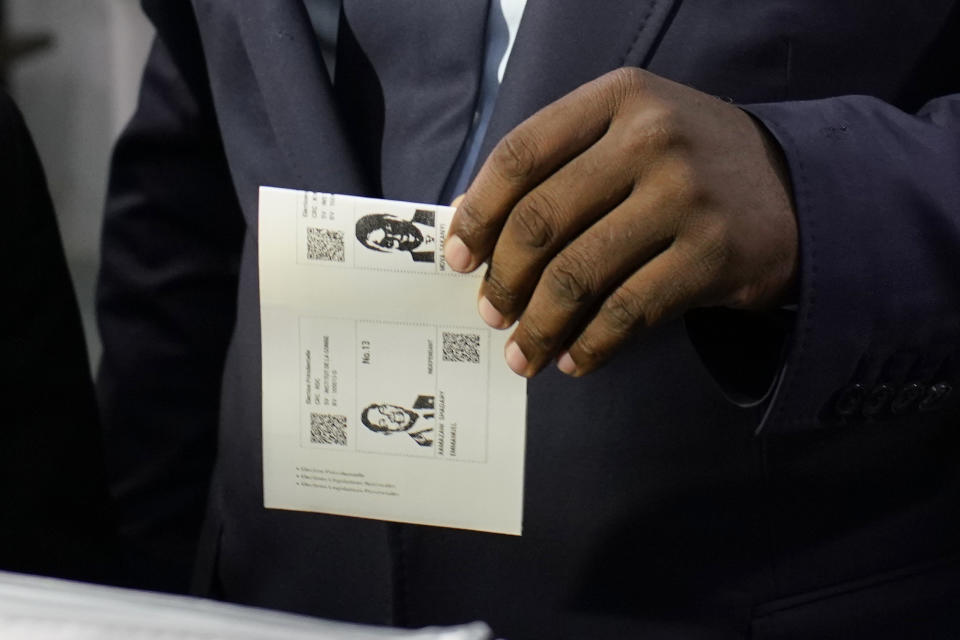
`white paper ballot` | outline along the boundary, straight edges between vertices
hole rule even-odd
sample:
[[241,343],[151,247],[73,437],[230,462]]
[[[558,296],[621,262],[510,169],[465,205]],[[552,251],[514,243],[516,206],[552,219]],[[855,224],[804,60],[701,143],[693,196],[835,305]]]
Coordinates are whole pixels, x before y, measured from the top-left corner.
[[489,329],[476,314],[476,299],[481,273],[461,275],[446,267],[441,250],[454,209],[447,207],[261,187],[259,214],[259,260],[262,354],[264,504],[270,507],[520,535],[522,523],[526,382],[507,368],[502,355],[509,332]]

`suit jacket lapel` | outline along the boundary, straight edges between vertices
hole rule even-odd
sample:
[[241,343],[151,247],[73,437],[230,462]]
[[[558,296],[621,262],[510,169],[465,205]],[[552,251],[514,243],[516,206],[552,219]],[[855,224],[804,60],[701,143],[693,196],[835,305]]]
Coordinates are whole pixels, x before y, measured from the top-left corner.
[[[216,46],[219,39],[239,36],[253,72],[253,80],[264,106],[280,154],[286,160],[292,181],[287,186],[361,195],[378,195],[376,176],[367,176],[337,108],[332,88],[304,7],[298,0],[193,0],[199,20],[204,24],[204,43],[208,58],[237,53],[231,46]],[[500,138],[530,114],[580,85],[619,66],[644,64],[679,0],[607,0],[598,3],[551,0],[529,0],[481,152],[481,162]],[[399,157],[405,154],[429,154],[429,150],[386,144],[383,164],[402,169],[386,181],[394,185],[392,196],[429,201],[437,197],[458,148],[446,154],[429,175],[417,170],[416,158]],[[418,99],[415,92],[405,91],[396,109],[418,109]],[[207,59],[212,68],[231,68],[230,60]],[[479,56],[482,51],[482,41],[471,48]],[[458,124],[464,135],[470,122]],[[479,61],[470,59],[479,71]]]
[[605,0],[601,2],[545,0],[528,0],[498,96],[490,124],[484,138],[475,172],[498,141],[515,126],[544,106],[606,72],[622,66],[644,66],[680,0]]
[[297,0],[194,0],[198,18],[203,23],[204,43],[210,67],[222,69],[245,69],[235,60],[209,60],[220,52],[225,56],[236,56],[236,48],[219,44],[222,38],[230,39],[239,37],[252,73],[252,78],[220,78],[220,82],[238,85],[224,89],[223,94],[236,97],[241,102],[220,105],[220,109],[249,109],[251,97],[236,88],[252,84],[263,104],[277,147],[275,154],[287,161],[290,184],[276,185],[369,196],[373,190],[347,137],[335,104],[332,88],[311,24],[302,3]]

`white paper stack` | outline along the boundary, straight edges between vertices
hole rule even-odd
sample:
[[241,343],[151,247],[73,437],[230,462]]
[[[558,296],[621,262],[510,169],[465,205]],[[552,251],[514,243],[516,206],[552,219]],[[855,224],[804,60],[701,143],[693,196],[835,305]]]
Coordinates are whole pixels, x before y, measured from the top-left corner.
[[0,637],[4,640],[349,640],[490,640],[490,629],[481,622],[458,627],[406,630],[356,625],[215,602],[203,599],[127,590],[32,576],[0,572]]

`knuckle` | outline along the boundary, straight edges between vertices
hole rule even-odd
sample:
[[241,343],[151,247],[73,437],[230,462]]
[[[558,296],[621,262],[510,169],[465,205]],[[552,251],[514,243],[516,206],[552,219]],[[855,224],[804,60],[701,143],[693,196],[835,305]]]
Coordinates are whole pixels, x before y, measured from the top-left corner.
[[693,212],[707,206],[709,199],[699,172],[691,163],[681,159],[669,163],[661,173],[663,177],[662,183],[666,184],[670,200],[676,205],[680,205],[681,211]]
[[750,287],[739,287],[738,276],[742,274],[741,255],[732,231],[727,225],[719,224],[707,225],[698,241],[698,246],[693,248],[693,267],[691,276],[698,285],[701,295],[720,299],[725,306],[739,307],[749,305],[755,293]]
[[615,290],[607,299],[601,307],[601,311],[608,329],[615,335],[625,335],[636,329],[650,326],[645,310],[636,297],[622,287]]
[[727,307],[745,309],[751,307],[762,296],[762,290],[757,287],[749,285],[743,285],[739,287],[733,287],[726,297]]
[[606,359],[607,351],[595,338],[585,332],[577,340],[570,351],[576,351],[576,356],[575,360],[581,367],[590,368]]
[[499,142],[492,153],[492,161],[498,172],[503,178],[512,183],[525,182],[534,174],[538,163],[538,146],[529,134],[514,130]]
[[523,334],[523,342],[528,346],[533,347],[532,352],[543,353],[552,351],[557,341],[555,335],[549,332],[538,322],[532,318],[525,318],[522,322]]
[[642,91],[643,81],[642,70],[628,67],[622,67],[606,73],[589,85],[594,98],[601,101],[605,104],[608,113],[612,118],[631,97]]
[[555,221],[560,217],[559,207],[552,196],[547,195],[541,188],[532,192],[519,202],[512,213],[519,235],[519,240],[525,244],[537,248],[545,247],[553,241],[557,233],[557,225]]
[[484,284],[486,296],[497,309],[503,313],[508,313],[514,310],[518,305],[520,301],[520,295],[508,286],[495,274],[492,265],[488,270],[486,275]]
[[690,238],[701,272],[709,276],[725,272],[733,260],[734,250],[727,225],[718,223],[714,221],[699,221],[690,225],[687,234]]
[[591,270],[568,248],[551,262],[544,274],[551,293],[560,303],[569,306],[577,305],[594,298],[596,290],[596,279]]
[[609,72],[602,77],[604,82],[609,83],[610,87],[614,94],[622,97],[641,92],[646,88],[648,79],[646,71],[636,67],[621,67]]
[[725,228],[723,227],[711,232],[708,242],[705,244],[701,258],[701,262],[706,273],[711,274],[721,273],[727,270],[727,267],[733,262],[734,252],[733,248],[730,243]]
[[461,204],[457,211],[457,224],[458,228],[457,232],[470,247],[471,245],[471,240],[476,241],[485,236],[496,231],[496,224],[493,218],[486,215],[467,197]]
[[619,139],[624,151],[631,156],[665,156],[669,152],[673,152],[683,145],[683,138],[677,117],[669,106],[657,104],[650,104],[643,110],[635,113],[626,118]]
[[662,150],[675,149],[683,145],[682,126],[678,112],[669,104],[659,104],[651,110],[649,125],[651,140],[657,143]]

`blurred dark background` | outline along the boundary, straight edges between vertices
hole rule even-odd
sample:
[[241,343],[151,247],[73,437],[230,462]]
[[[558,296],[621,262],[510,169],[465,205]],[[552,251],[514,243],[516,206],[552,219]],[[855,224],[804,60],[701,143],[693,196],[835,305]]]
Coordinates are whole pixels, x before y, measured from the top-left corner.
[[99,359],[100,349],[94,326],[93,299],[102,209],[106,185],[108,160],[112,144],[134,109],[141,71],[151,41],[151,27],[143,16],[137,0],[0,0],[0,80],[23,112],[43,162],[57,214],[67,259],[81,308],[92,368]]

